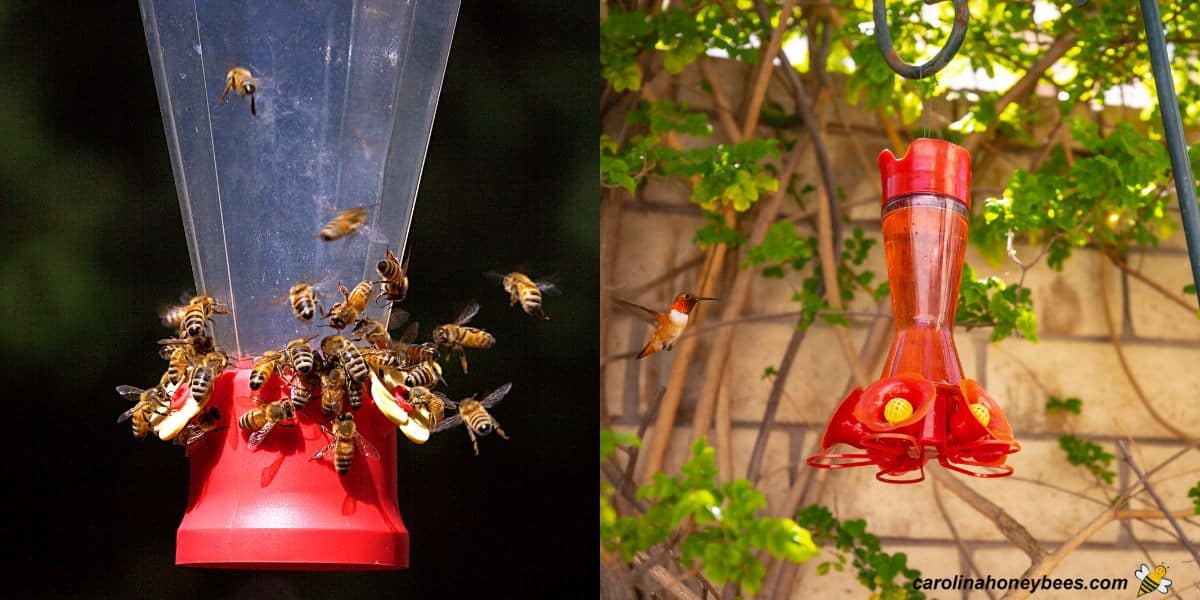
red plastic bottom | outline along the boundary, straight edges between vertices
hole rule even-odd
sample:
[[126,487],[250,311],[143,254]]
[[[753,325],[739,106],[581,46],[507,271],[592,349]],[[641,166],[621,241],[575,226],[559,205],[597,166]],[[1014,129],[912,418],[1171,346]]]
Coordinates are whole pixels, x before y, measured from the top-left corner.
[[[247,447],[248,433],[237,426],[238,417],[254,406],[246,369],[224,373],[215,386],[208,405],[219,408],[224,429],[211,431],[188,449],[192,461],[188,506],[177,534],[176,565],[215,568],[290,570],[388,570],[408,567],[408,534],[398,510],[396,472],[396,427],[375,409],[367,388],[360,409],[354,413],[359,432],[379,449],[379,461],[356,454],[349,472],[339,476],[328,461],[310,459],[331,439],[319,428],[329,422],[321,414],[319,397],[315,397],[300,411],[296,423],[277,426],[254,452]],[[274,400],[287,391],[274,377],[260,392],[264,401]]]

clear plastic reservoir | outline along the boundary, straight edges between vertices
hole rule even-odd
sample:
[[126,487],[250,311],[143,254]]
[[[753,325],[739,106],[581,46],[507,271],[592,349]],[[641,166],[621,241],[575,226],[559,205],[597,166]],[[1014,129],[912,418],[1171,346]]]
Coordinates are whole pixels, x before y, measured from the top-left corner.
[[[215,318],[216,341],[233,356],[246,357],[284,346],[290,339],[334,330],[299,321],[291,313],[286,291],[297,281],[320,283],[325,308],[342,299],[337,290],[339,280],[350,288],[363,279],[379,279],[374,269],[389,244],[398,257],[403,252],[459,5],[458,0],[327,0],[323,1],[139,0],[197,289],[228,304],[234,314]],[[325,242],[315,235],[338,211],[359,206],[368,207],[367,227],[343,239]],[[248,69],[257,85],[253,98],[257,114],[251,115],[251,99],[231,90],[221,102],[228,72],[237,66]],[[372,302],[368,316],[385,319],[384,308]]]

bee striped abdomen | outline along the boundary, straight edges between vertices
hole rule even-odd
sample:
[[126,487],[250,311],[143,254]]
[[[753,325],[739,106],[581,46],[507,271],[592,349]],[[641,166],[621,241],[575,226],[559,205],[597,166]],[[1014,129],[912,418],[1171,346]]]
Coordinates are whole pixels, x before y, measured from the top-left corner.
[[426,361],[406,373],[405,378],[405,385],[409,387],[418,386],[430,387],[442,379],[442,369],[440,364],[435,361]]
[[348,472],[353,462],[354,446],[353,438],[349,439],[339,439],[336,444],[334,462],[336,471],[339,475],[343,475]]
[[361,353],[355,348],[351,346],[345,346],[339,356],[348,376],[356,383],[361,383],[365,382],[369,375],[369,368]]
[[312,372],[314,365],[314,354],[312,350],[306,346],[293,348],[291,355],[291,365],[298,373],[306,375]]
[[202,367],[195,370],[190,385],[190,389],[193,399],[198,403],[202,403],[206,400],[211,390],[214,374],[212,370],[206,367]]

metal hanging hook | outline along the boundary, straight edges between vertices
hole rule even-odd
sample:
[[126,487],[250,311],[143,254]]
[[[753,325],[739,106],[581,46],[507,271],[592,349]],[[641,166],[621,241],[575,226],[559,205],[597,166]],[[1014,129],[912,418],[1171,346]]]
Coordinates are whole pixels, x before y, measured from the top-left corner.
[[[953,0],[955,11],[954,23],[947,43],[932,59],[922,65],[911,65],[903,61],[895,51],[887,19],[886,0],[874,0],[873,13],[876,39],[886,62],[896,73],[908,79],[921,79],[935,74],[945,67],[956,54],[965,38],[969,17],[967,0]],[[935,4],[944,0],[925,0],[925,4]]]

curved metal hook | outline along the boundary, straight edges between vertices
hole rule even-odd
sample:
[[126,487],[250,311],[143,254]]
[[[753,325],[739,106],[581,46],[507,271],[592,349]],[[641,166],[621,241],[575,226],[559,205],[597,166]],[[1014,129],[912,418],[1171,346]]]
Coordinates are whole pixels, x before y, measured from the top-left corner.
[[932,59],[922,65],[911,65],[903,61],[895,51],[887,19],[886,0],[874,0],[873,13],[876,39],[886,62],[896,73],[908,79],[921,79],[935,74],[945,67],[956,54],[965,38],[969,17],[967,0],[953,0],[955,11],[954,23],[947,43]]

